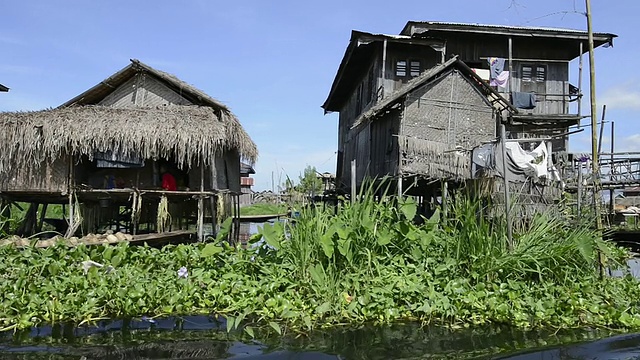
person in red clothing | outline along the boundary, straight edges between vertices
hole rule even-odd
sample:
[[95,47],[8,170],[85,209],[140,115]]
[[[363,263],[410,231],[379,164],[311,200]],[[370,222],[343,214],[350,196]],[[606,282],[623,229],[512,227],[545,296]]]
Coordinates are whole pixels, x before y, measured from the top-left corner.
[[161,185],[164,190],[171,191],[175,191],[177,190],[177,186],[175,178],[171,173],[167,171],[165,167],[164,166],[160,169],[162,174],[161,179]]

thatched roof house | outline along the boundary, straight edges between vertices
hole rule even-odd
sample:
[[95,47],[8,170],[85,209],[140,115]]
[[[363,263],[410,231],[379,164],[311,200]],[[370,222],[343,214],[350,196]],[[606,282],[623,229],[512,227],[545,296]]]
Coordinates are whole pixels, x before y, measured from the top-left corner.
[[129,65],[91,88],[54,109],[29,112],[0,112],[0,142],[6,151],[0,152],[0,195],[5,199],[43,203],[60,202],[72,192],[82,202],[89,203],[96,200],[96,193],[114,198],[125,189],[132,191],[168,191],[160,188],[160,176],[167,171],[176,178],[177,190],[207,192],[240,191],[240,160],[254,164],[258,154],[256,146],[229,108],[201,91],[169,74],[155,69],[137,60],[132,60]]

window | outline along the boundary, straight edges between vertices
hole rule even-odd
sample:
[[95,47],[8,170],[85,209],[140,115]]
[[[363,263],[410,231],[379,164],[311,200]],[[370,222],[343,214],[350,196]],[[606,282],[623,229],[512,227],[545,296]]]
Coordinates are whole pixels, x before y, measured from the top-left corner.
[[416,77],[419,76],[422,70],[422,64],[420,60],[416,60],[412,59],[412,60],[401,59],[396,61],[395,74],[397,78]]
[[523,64],[521,68],[521,73],[522,81],[529,82],[545,82],[547,77],[547,69],[546,65],[541,65]]
[[413,77],[419,76],[421,71],[421,62],[418,60],[411,60],[410,63],[410,76]]
[[396,72],[396,77],[406,77],[407,71],[407,61],[405,60],[398,60],[396,63],[396,69],[395,74]]

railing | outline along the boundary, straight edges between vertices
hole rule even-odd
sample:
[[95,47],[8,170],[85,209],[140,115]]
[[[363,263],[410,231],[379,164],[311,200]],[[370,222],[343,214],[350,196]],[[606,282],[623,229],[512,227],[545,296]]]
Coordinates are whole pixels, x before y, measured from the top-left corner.
[[640,152],[629,152],[627,153],[603,153],[599,155],[599,160],[601,179],[603,186],[630,185],[640,185]]
[[[546,93],[545,93],[535,93],[536,97],[536,107],[533,109],[521,109],[520,112],[524,114],[530,113],[535,114],[562,115],[581,115],[580,100],[583,95],[579,94]],[[568,108],[571,103],[576,103],[576,107],[572,109]],[[510,94],[505,93],[501,94],[508,99],[510,98]]]

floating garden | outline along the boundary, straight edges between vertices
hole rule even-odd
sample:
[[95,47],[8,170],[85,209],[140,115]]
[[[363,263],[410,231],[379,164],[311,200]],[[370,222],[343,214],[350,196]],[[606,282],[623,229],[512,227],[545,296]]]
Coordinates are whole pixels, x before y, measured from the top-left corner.
[[453,202],[445,219],[438,213],[416,224],[416,203],[411,200],[379,201],[370,192],[357,201],[341,204],[338,209],[317,207],[303,210],[295,222],[267,224],[255,235],[247,249],[227,245],[224,231],[206,243],[162,247],[133,246],[126,243],[70,246],[62,240],[49,247],[0,245],[0,294],[0,330],[24,329],[40,325],[61,323],[90,324],[103,319],[203,314],[225,317],[228,330],[239,329],[252,336],[255,330],[302,333],[321,327],[404,321],[460,327],[495,324],[525,328],[572,328],[581,327],[625,329],[640,328],[640,282],[630,277],[615,278],[604,275],[606,268],[622,268],[628,252],[603,241],[584,224],[567,224],[564,220],[541,215],[515,233],[513,246],[507,246],[503,224],[478,216],[486,205],[460,196]]

